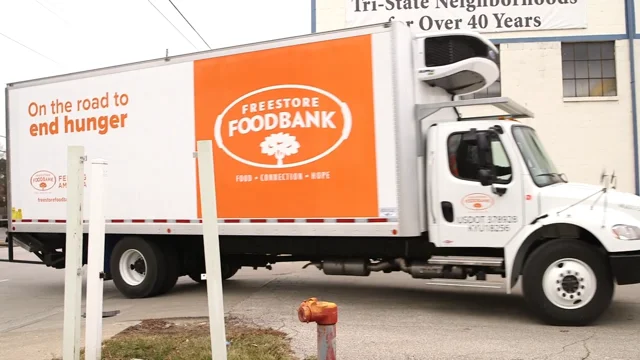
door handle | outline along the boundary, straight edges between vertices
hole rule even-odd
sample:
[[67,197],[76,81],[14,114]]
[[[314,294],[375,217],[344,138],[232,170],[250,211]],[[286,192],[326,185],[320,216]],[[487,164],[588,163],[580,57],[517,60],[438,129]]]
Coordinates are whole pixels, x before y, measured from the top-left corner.
[[492,186],[492,192],[497,195],[499,196],[503,196],[507,191],[507,188],[505,187],[500,187]]
[[453,222],[454,218],[454,212],[453,207],[451,202],[445,201],[441,201],[441,205],[443,216],[447,222]]

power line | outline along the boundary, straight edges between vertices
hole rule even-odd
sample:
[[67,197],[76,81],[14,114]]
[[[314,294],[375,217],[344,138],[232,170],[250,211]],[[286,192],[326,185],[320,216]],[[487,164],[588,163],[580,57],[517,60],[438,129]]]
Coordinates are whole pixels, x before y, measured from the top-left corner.
[[171,4],[181,16],[193,30],[207,46],[210,50],[211,48],[207,42],[193,26],[181,12],[173,2],[172,0],[168,0]]
[[42,7],[60,19],[66,24],[69,25],[68,22],[57,13],[52,10],[48,7],[44,5],[41,1],[37,0],[33,0],[37,3]]
[[0,31],[0,36],[2,36],[15,43],[31,51],[52,62],[61,66],[63,66],[61,64],[47,56],[24,44],[16,40],[1,32]]
[[183,38],[189,42],[194,48],[194,49],[198,50],[198,48],[181,32],[165,15],[150,1],[152,0],[148,0],[148,1],[152,7],[153,6],[160,15],[168,22],[172,25],[175,30],[181,34]]

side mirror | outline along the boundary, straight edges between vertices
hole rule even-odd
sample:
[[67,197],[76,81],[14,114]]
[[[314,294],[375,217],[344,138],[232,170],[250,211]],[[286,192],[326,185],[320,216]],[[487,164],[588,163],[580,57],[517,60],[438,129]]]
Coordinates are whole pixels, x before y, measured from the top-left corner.
[[493,174],[492,173],[490,169],[486,168],[482,168],[478,170],[478,177],[482,186],[487,186],[492,185]]
[[478,150],[478,160],[480,168],[487,168],[491,163],[491,150],[489,142],[488,133],[486,132],[476,132],[476,139]]

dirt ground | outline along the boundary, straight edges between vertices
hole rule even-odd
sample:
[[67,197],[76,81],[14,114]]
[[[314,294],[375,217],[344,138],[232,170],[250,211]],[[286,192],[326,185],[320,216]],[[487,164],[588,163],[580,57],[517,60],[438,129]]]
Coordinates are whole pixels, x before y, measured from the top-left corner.
[[[129,360],[133,359],[156,360],[200,360],[211,359],[210,333],[208,319],[204,318],[178,318],[176,319],[160,319],[144,320],[137,324],[126,329],[103,343],[102,354],[102,360]],[[246,320],[235,317],[226,317],[226,337],[228,342],[227,353],[229,360],[299,360],[293,353],[290,346],[290,340],[285,333],[277,330],[259,327]]]

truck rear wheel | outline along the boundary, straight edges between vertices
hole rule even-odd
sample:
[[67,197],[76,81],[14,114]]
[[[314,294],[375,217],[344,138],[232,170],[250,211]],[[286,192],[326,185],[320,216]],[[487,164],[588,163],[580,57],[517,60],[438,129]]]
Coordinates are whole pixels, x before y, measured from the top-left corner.
[[240,266],[236,266],[228,263],[223,262],[221,265],[221,271],[222,281],[227,280],[232,277],[238,272],[241,267]]
[[115,246],[112,253],[110,261],[110,265],[114,283],[117,289],[125,296],[129,298],[142,298],[154,296],[159,293],[166,281],[167,276],[166,257],[160,246],[154,243],[138,237],[123,237]]
[[161,295],[168,292],[175,286],[180,275],[180,259],[176,247],[169,243],[165,243],[160,246],[165,256],[166,262],[166,275],[158,292],[157,295]]
[[525,264],[523,276],[523,289],[525,300],[532,311],[547,324],[565,326],[583,326],[592,323],[606,310],[612,301],[614,289],[614,281],[606,257],[588,243],[578,240],[561,239],[549,241],[538,248],[530,255]]

